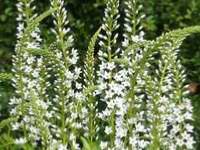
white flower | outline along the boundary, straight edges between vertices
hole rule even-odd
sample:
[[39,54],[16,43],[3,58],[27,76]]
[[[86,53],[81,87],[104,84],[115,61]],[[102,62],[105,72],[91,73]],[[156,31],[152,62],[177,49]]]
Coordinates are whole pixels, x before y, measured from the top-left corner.
[[88,114],[88,110],[84,107],[82,109],[83,116],[84,115]]
[[33,70],[32,69],[30,66],[25,66],[24,68],[24,72],[28,74],[29,73]]
[[148,147],[146,146],[150,143],[147,141],[142,140],[138,141],[138,146],[142,149],[144,149],[146,147]]
[[115,66],[114,62],[109,63],[107,64],[107,68],[110,70],[112,70],[116,67]]
[[100,146],[102,150],[106,149],[108,147],[108,143],[106,142],[102,142],[101,140]]
[[117,137],[121,138],[126,136],[127,134],[127,129],[126,128],[122,126],[123,127],[117,128],[116,129],[117,132],[116,133]]
[[103,114],[103,116],[108,117],[106,116],[110,116],[112,112],[111,109],[107,109],[102,112]]
[[188,124],[186,124],[185,127],[188,133],[189,132],[193,132],[194,127],[192,125]]
[[37,49],[41,46],[39,44],[35,42],[33,42],[29,43],[31,42],[27,43],[27,48],[30,49]]
[[137,35],[132,35],[131,38],[132,41],[137,43],[138,42],[143,41],[143,37],[141,37]]
[[112,133],[112,128],[107,126],[106,125],[105,132],[107,135],[108,135]]
[[99,44],[99,46],[104,46],[104,42],[102,41],[100,41]]
[[129,41],[126,37],[122,43],[122,46],[125,47],[127,47],[129,45]]
[[143,38],[145,34],[145,32],[144,31],[140,31],[139,35],[140,39],[144,39]]
[[16,122],[17,123],[13,123],[12,126],[12,130],[14,130],[14,131],[19,129],[20,125],[20,124]]
[[56,53],[56,57],[59,59],[62,59],[62,53],[57,51]]
[[76,92],[75,94],[75,98],[79,100],[83,99],[83,93],[79,92]]
[[135,127],[138,133],[139,132],[145,132],[145,130],[144,125],[143,125],[140,123],[136,124],[136,127]]
[[74,79],[73,78],[73,73],[70,72],[72,71],[66,70],[65,73],[65,77],[70,80]]
[[13,108],[10,112],[11,115],[16,115],[17,113],[17,108]]
[[103,74],[101,74],[102,77],[107,80],[108,79],[110,79],[111,75],[111,73],[106,71],[104,71]]
[[17,37],[18,39],[22,37],[22,35],[24,28],[24,23],[19,23],[17,28],[18,34],[17,32]]
[[115,149],[121,149],[119,150],[123,149],[124,150],[123,145],[123,143],[121,139],[120,138],[116,138],[114,142],[115,144]]
[[74,77],[73,77],[75,80],[79,78],[79,76],[81,73],[81,69],[77,67],[75,67],[74,73]]
[[115,103],[119,109],[122,108],[123,108],[124,99],[120,97],[116,97],[115,99]]
[[195,142],[193,137],[190,137],[185,140],[186,141],[185,146],[186,144],[187,149],[192,149],[190,150],[194,149],[194,146]]
[[13,97],[13,98],[10,99],[9,105],[13,105],[21,103],[21,99]]
[[192,113],[188,112],[187,111],[184,115],[185,119],[192,120]]
[[107,102],[107,107],[110,108],[114,109],[115,104],[114,101],[111,100]]
[[72,133],[71,132],[69,139],[72,141],[74,141],[76,138],[74,134]]
[[110,85],[111,87],[110,86],[111,90],[113,90],[114,93],[118,95],[123,95],[123,86],[118,84],[114,84]]
[[58,149],[59,150],[67,150],[67,145],[59,144]]
[[72,48],[71,54],[72,56],[69,60],[70,63],[74,65],[75,64],[77,63],[78,59],[78,55],[77,50],[73,49]]
[[82,88],[82,84],[81,84],[77,82],[76,83],[76,89],[80,90]]
[[176,144],[181,147],[182,146],[185,144],[184,140],[179,138],[178,137]]
[[129,141],[131,145],[135,146],[138,141],[136,137],[134,136],[133,136],[129,138]]
[[[33,80],[29,82],[28,83],[27,88],[30,89],[34,88],[37,84],[38,83],[34,80]],[[34,92],[34,89],[33,90]]]
[[99,93],[107,88],[106,84],[102,82],[98,85],[98,91],[97,92]]
[[39,76],[39,72],[36,70],[34,70],[32,74],[34,78],[38,78]]
[[127,32],[132,32],[132,29],[130,25],[128,24],[124,24],[125,27]]
[[28,141],[24,138],[20,138],[15,140],[15,144],[22,145],[26,143]]
[[27,62],[28,65],[32,64],[34,62],[35,58],[33,57],[28,57]]

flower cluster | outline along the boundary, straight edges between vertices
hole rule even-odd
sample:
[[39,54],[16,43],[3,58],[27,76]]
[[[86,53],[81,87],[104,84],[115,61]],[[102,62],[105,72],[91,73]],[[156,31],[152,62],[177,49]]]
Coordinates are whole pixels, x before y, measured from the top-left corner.
[[[185,37],[194,32],[199,31],[198,27],[174,31],[159,37],[153,41],[145,40],[142,23],[145,16],[142,12],[143,7],[139,0],[124,0],[124,11],[125,15],[124,24],[124,33],[119,36],[120,25],[118,21],[120,17],[120,0],[107,0],[102,26],[98,30],[91,39],[85,59],[84,67],[80,66],[79,61],[78,51],[74,48],[72,32],[70,26],[64,0],[50,0],[50,10],[52,10],[53,23],[54,27],[51,29],[55,40],[49,45],[42,45],[43,41],[40,36],[39,22],[47,13],[40,15],[35,14],[34,0],[18,0],[17,6],[19,14],[17,18],[18,24],[17,31],[17,36],[18,40],[16,45],[15,56],[13,56],[13,72],[14,76],[12,82],[15,89],[15,95],[9,100],[11,120],[7,120],[10,124],[12,131],[8,133],[13,139],[12,144],[17,145],[19,149],[28,146],[34,149],[63,150],[71,149],[76,150],[80,149],[125,150],[129,149],[138,150],[148,149],[152,150],[165,149],[175,150],[176,149],[194,149],[195,142],[193,138],[192,113],[192,106],[187,97],[187,93],[184,89],[185,79],[186,81],[185,72],[178,58],[178,50]],[[94,51],[98,46],[98,58],[95,60]],[[99,45],[95,47],[97,40],[99,40]]]
[[[38,27],[34,28],[29,34],[26,33],[26,29],[29,24],[33,19],[37,17],[37,14],[34,13],[35,8],[36,7],[32,6],[33,0],[27,1],[19,0],[17,6],[19,13],[17,20],[19,23],[17,29],[17,35],[18,41],[16,45],[16,54],[13,58],[13,65],[14,63],[13,71],[15,75],[13,79],[13,85],[16,89],[16,96],[11,99],[9,103],[11,107],[10,115],[18,117],[18,121],[12,124],[12,130],[19,133],[20,129],[25,133],[30,133],[16,139],[16,145],[17,143],[21,144],[30,141],[36,145],[42,138],[42,142],[46,142],[46,139],[49,135],[48,127],[49,129],[49,123],[42,119],[43,118],[48,107],[45,102],[47,97],[45,96],[46,88],[49,86],[48,81],[44,81],[47,75],[45,72],[46,69],[43,61],[43,57],[38,57],[28,53],[25,49],[40,49],[42,40],[40,37],[40,31]],[[19,136],[18,134],[16,133],[17,136]]]
[[81,73],[81,69],[76,65],[78,60],[78,54],[76,49],[72,48],[73,42],[73,37],[70,32],[71,32],[70,28],[68,27],[67,12],[64,7],[64,1],[60,0],[51,0],[51,7],[54,8],[59,7],[53,14],[53,21],[55,28],[52,29],[53,34],[54,33],[56,41],[51,49],[53,54],[55,57],[51,60],[50,65],[53,66],[49,69],[53,72],[54,80],[53,85],[55,94],[53,95],[51,113],[55,118],[52,124],[52,132],[55,136],[53,140],[52,146],[56,149],[55,145],[67,148],[69,144],[75,149],[79,149],[79,145],[76,141],[81,131],[80,130],[82,127],[81,121],[78,121],[84,119],[86,115],[85,109],[81,106],[83,98],[83,94],[81,93],[82,85],[78,81],[79,77]]

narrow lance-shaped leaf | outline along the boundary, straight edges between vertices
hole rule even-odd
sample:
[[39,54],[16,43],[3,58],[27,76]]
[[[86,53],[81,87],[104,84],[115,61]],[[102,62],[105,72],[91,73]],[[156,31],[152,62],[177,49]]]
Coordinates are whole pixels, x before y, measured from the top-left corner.
[[96,32],[91,39],[91,40],[88,47],[87,54],[85,62],[85,77],[87,81],[85,81],[86,84],[90,83],[93,84],[95,74],[94,73],[94,63],[95,65],[94,54],[95,47],[98,37],[98,36],[101,30],[101,26]]
[[4,120],[0,122],[0,129],[4,128],[5,126],[9,126],[10,124],[11,123],[17,121],[17,120],[16,116],[14,119],[14,117],[10,117],[10,118]]
[[[89,44],[86,58],[85,63],[85,68],[84,72],[85,80],[84,78],[85,83],[84,94],[86,95],[87,99],[85,104],[87,105],[90,113],[88,117],[89,117],[88,125],[89,131],[89,136],[90,141],[92,141],[94,140],[94,136],[96,129],[96,121],[95,117],[96,112],[95,108],[95,98],[93,94],[93,93],[95,90],[96,89],[94,81],[95,77],[95,71],[94,73],[95,67],[94,52],[97,39],[98,39],[98,36],[101,30],[101,26],[93,36]],[[87,144],[83,138],[82,140],[85,148],[87,146],[88,148]],[[89,149],[87,148],[86,148],[84,149]]]
[[10,73],[0,73],[0,81],[4,81],[11,80],[13,77],[14,76]]
[[55,12],[57,8],[52,8],[44,12],[40,15],[37,17],[33,19],[32,20],[31,22],[28,26],[25,31],[29,33],[31,33],[31,31],[33,31],[39,24],[39,23],[49,16],[54,12]]

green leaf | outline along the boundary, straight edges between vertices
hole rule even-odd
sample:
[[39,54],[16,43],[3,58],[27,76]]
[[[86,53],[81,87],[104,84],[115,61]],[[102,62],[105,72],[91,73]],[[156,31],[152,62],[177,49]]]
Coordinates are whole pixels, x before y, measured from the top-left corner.
[[16,121],[18,119],[13,117],[11,118],[9,118],[4,120],[0,122],[0,129],[1,129],[8,125],[12,122]]
[[81,138],[83,145],[83,149],[86,150],[91,150],[91,148],[88,142],[85,138],[81,137]]
[[0,81],[4,81],[11,80],[13,76],[11,73],[0,73]]
[[94,53],[94,48],[96,44],[96,42],[98,38],[99,34],[101,30],[101,27],[100,27],[93,36],[90,41],[88,48],[88,55],[89,53],[91,57],[92,56],[94,56],[90,54],[95,54]]
[[85,84],[91,83],[89,84],[93,84],[95,74],[94,76],[94,72],[94,51],[97,39],[98,39],[98,36],[101,30],[101,26],[96,32],[91,39],[91,40],[88,47],[87,54],[85,62],[85,77],[88,82],[88,83]]
[[7,134],[2,134],[0,137],[0,149],[3,148],[9,148],[7,147],[14,144],[14,139],[10,136]]
[[95,142],[92,142],[88,140],[83,137],[81,137],[81,140],[83,144],[83,150],[100,150],[100,149],[99,145]]
[[128,66],[129,65],[129,61],[127,59],[119,58],[114,58],[112,61],[119,64],[124,64],[122,65]]
[[27,32],[28,30],[28,33],[32,32],[35,28],[36,27],[38,26],[40,22],[44,20],[45,18],[49,16],[54,12],[55,12],[57,8],[52,8],[48,10],[42,13],[42,14],[35,18],[32,18],[32,20],[30,24],[28,26],[26,30]]
[[37,55],[47,57],[52,57],[53,55],[54,54],[50,52],[50,51],[42,49],[29,49],[31,48],[25,50],[33,55]]

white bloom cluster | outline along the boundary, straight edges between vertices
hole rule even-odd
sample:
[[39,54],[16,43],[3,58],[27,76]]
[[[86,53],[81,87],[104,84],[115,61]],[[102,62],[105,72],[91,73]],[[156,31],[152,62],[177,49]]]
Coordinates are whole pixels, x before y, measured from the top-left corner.
[[[16,54],[13,59],[14,66],[13,70],[14,76],[13,81],[13,85],[16,89],[15,96],[11,98],[9,104],[11,107],[10,115],[18,120],[11,123],[12,131],[14,132],[15,144],[21,146],[28,143],[35,148],[41,147],[44,149],[54,150],[81,149],[95,146],[98,140],[99,145],[102,150],[125,150],[132,149],[136,150],[153,149],[168,149],[172,150],[179,149],[194,149],[193,126],[191,125],[192,117],[192,106],[190,102],[187,98],[187,93],[182,90],[185,82],[185,73],[177,56],[178,51],[177,49],[183,40],[173,40],[169,37],[164,35],[154,41],[148,41],[144,39],[144,34],[142,24],[142,20],[145,16],[141,14],[142,6],[138,0],[125,0],[125,18],[123,40],[119,47],[118,38],[119,0],[107,0],[103,25],[94,36],[91,41],[91,45],[89,45],[83,72],[81,68],[78,64],[79,60],[78,51],[73,48],[73,40],[66,10],[64,0],[50,0],[51,8],[56,9],[53,13],[53,20],[54,28],[51,30],[54,35],[56,40],[49,46],[48,56],[44,55],[35,55],[26,50],[38,50],[42,49],[39,27],[34,28],[29,34],[26,34],[26,26],[38,16],[34,13],[35,7],[32,7],[33,0],[19,0],[17,6],[19,13],[17,19],[19,23],[17,28],[18,32],[17,34],[18,42],[16,46]],[[99,49],[97,62],[95,62],[94,53],[95,42],[99,36]]]
[[185,73],[180,62],[177,57],[178,53],[177,47],[181,44],[177,43],[171,43],[171,46],[173,46],[172,50],[168,50],[168,55],[167,52],[164,52],[166,55],[164,58],[166,65],[168,62],[168,74],[165,83],[165,89],[168,89],[166,90],[162,90],[164,94],[165,93],[171,93],[168,100],[168,107],[166,104],[166,109],[164,110],[168,112],[168,113],[165,118],[166,125],[169,129],[165,128],[166,135],[168,139],[165,139],[166,145],[171,149],[176,149],[186,147],[186,149],[194,149],[194,146],[195,142],[193,136],[192,137],[193,131],[193,126],[191,125],[191,121],[193,121],[192,115],[193,109],[190,101],[187,97],[187,92],[182,91],[179,89],[183,89],[184,84],[185,80]]
[[[166,42],[162,48],[161,52],[162,60],[157,62],[159,70],[154,70],[158,75],[153,75],[152,68],[155,68],[155,56],[151,55],[147,56],[151,47],[140,47],[145,40],[143,39],[144,33],[142,30],[141,21],[145,16],[139,14],[141,10],[142,6],[137,4],[139,3],[134,0],[130,0],[125,2],[127,9],[125,9],[125,29],[124,40],[122,44],[124,50],[121,55],[122,59],[128,62],[128,67],[122,66],[122,69],[112,61],[117,55],[111,50],[112,44],[107,46],[105,41],[110,40],[108,35],[100,35],[100,38],[104,40],[99,43],[102,49],[98,52],[101,62],[99,66],[98,77],[98,89],[96,93],[100,96],[100,100],[106,105],[103,111],[99,111],[99,117],[105,121],[105,134],[108,139],[109,136],[109,141],[103,140],[100,146],[104,149],[114,148],[117,149],[126,149],[126,147],[130,147],[133,149],[147,149],[145,148],[157,149],[157,146],[173,149],[185,147],[188,149],[193,149],[194,141],[191,136],[192,130],[192,126],[186,121],[191,119],[191,110],[180,110],[179,116],[176,114],[176,119],[170,120],[175,117],[175,111],[179,106],[174,98],[178,95],[173,93],[175,85],[179,85],[184,83],[184,73],[179,76],[182,77],[182,83],[178,83],[174,81],[175,77],[175,72],[173,75],[173,70],[183,70],[179,68],[174,69],[174,66],[182,66],[177,63],[176,51],[174,52],[175,47]],[[179,127],[180,130],[171,135],[168,133]],[[116,77],[122,71],[126,78],[121,77]],[[187,137],[191,139],[187,141],[181,134],[183,133]],[[188,119],[184,118],[183,112],[188,115]],[[128,47],[132,42],[135,46],[132,48]],[[107,33],[113,34],[107,28]],[[182,142],[182,145],[178,144],[178,140]],[[178,86],[179,91],[183,88]],[[180,117],[182,117],[182,122],[180,123]],[[187,147],[184,143],[184,140],[188,145]],[[183,131],[181,131],[180,126],[182,126]],[[177,47],[181,45],[176,43]],[[109,26],[109,25],[106,24],[102,26]],[[112,10],[111,6],[108,10]],[[177,119],[179,122],[175,121]],[[175,122],[172,126],[174,120]]]
[[142,41],[143,41],[144,36],[143,27],[141,23],[145,16],[146,15],[142,14],[143,5],[137,0],[125,0],[125,7],[126,5],[124,12],[125,10],[125,20],[124,29],[125,27],[124,41],[122,43],[123,46],[127,47],[130,43],[134,42],[135,43]]
[[[81,131],[82,125],[82,119],[86,118],[87,112],[81,105],[83,100],[82,88],[82,84],[78,82],[81,73],[81,69],[77,66],[78,58],[78,54],[77,50],[71,47],[73,44],[73,38],[69,31],[71,31],[69,27],[65,27],[68,25],[67,15],[67,11],[64,7],[64,0],[51,0],[51,7],[54,8],[58,7],[57,11],[53,15],[54,19],[53,24],[54,22],[55,28],[51,30],[55,35],[57,40],[55,46],[52,50],[55,56],[51,63],[52,64],[51,71],[54,72],[54,83],[53,83],[55,94],[53,98],[53,104],[51,112],[57,120],[52,123],[52,133],[57,136],[54,138],[54,142],[58,144],[58,149],[66,149],[70,144],[74,149],[79,149],[79,145],[76,140],[78,135],[76,134]],[[72,133],[68,133],[69,130]]]
[[189,100],[185,98],[186,94],[182,91],[185,78],[184,73],[179,61],[177,60],[177,56],[176,45],[180,46],[178,43],[174,43],[166,42],[164,47],[160,50],[161,59],[158,63],[158,70],[156,71],[156,75],[154,75],[154,80],[151,76],[146,78],[146,84],[149,86],[146,86],[147,92],[148,93],[147,98],[148,117],[147,119],[150,124],[150,138],[151,140],[150,147],[155,148],[156,143],[161,145],[162,147],[166,147],[169,149],[177,149],[181,148],[186,147],[186,149],[193,149],[194,144],[194,140],[192,136],[193,128],[189,122],[193,121],[192,120],[192,108],[191,104]]
[[99,52],[99,58],[101,62],[99,66],[99,70],[97,73],[98,78],[97,82],[98,86],[96,93],[100,98],[100,102],[104,104],[105,108],[99,112],[99,117],[103,122],[108,124],[104,128],[105,133],[109,139],[110,142],[105,142],[100,145],[103,150],[106,147],[121,149],[125,146],[122,140],[126,136],[127,132],[124,121],[124,116],[127,110],[127,106],[126,102],[124,98],[126,93],[125,94],[125,90],[129,84],[127,80],[127,70],[122,70],[118,72],[118,65],[112,59],[117,58],[117,54],[121,50],[114,47],[117,41],[118,34],[113,33],[120,27],[117,21],[119,17],[119,9],[118,11],[119,4],[119,0],[112,0],[107,2],[107,7],[105,10],[104,24],[103,24],[102,28],[105,33],[104,35],[100,34],[99,36],[101,40],[98,44],[102,47]]
[[[47,99],[45,95],[46,90],[49,85],[48,82],[45,82],[44,79],[47,75],[45,71],[45,67],[44,65],[43,58],[34,56],[23,50],[24,49],[36,49],[40,48],[41,39],[40,36],[40,32],[39,28],[35,28],[29,35],[25,40],[25,29],[30,21],[38,15],[33,13],[36,7],[32,7],[33,0],[25,1],[19,0],[17,7],[19,14],[17,18],[18,23],[17,34],[18,42],[16,46],[16,54],[13,58],[13,62],[14,66],[13,71],[15,74],[15,78],[13,78],[13,85],[16,89],[17,96],[12,98],[9,103],[12,108],[10,114],[19,118],[19,121],[13,124],[12,123],[13,130],[17,131],[20,127],[24,132],[29,132],[29,134],[26,138],[27,141],[31,141],[36,142],[42,139],[43,140],[48,140],[49,133],[48,129],[49,123],[44,120],[48,106]],[[16,140],[16,143],[22,143],[22,139],[18,139],[20,140]],[[44,136],[48,138],[44,139]]]

